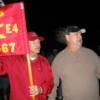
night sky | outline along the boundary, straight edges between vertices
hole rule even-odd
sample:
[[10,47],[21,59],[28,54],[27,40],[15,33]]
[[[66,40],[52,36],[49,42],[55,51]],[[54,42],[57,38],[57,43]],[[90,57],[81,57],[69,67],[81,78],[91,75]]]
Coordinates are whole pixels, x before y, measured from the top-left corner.
[[[33,31],[38,32],[36,33],[45,37],[45,40],[43,44],[43,49],[48,52],[54,48],[62,49],[65,45],[62,44],[57,42],[55,36],[56,30],[60,28],[61,27],[65,27],[68,25],[77,25],[81,27],[86,28],[86,34],[84,34],[83,38],[84,42],[83,45],[94,50],[95,51],[99,54],[98,47],[99,44],[100,46],[100,20],[99,9],[100,9],[98,4],[100,3],[96,2],[92,2],[92,1],[88,3],[84,1],[75,1],[73,2],[72,0],[64,2],[58,1],[44,1],[31,0],[27,0],[23,1],[25,5],[25,10],[26,18],[27,30],[29,31]],[[5,4],[9,4],[10,3],[22,1],[23,0],[3,0]]]

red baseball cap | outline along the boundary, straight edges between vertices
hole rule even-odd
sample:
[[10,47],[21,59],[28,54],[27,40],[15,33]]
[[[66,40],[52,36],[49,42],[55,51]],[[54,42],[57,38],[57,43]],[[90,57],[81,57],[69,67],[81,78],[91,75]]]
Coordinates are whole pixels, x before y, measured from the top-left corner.
[[34,40],[39,39],[41,41],[45,40],[44,39],[44,37],[40,36],[37,35],[36,32],[27,32],[28,34],[28,39],[34,41]]

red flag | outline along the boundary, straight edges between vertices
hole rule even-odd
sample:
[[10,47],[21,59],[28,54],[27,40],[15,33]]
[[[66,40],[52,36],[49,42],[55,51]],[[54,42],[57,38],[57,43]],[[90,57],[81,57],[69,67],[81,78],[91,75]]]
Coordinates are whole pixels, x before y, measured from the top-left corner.
[[15,3],[9,4],[5,6],[0,7],[0,56],[13,55],[20,55],[25,54],[29,52],[28,43],[27,36],[26,23],[25,19],[24,6],[23,2],[18,2],[20,3]]

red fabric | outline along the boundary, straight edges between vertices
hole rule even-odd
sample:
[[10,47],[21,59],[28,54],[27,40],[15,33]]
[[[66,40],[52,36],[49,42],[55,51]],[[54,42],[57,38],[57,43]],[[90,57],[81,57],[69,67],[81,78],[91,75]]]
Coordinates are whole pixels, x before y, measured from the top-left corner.
[[32,40],[31,41],[38,39],[41,41],[45,40],[44,39],[42,36],[38,36],[35,32],[28,32],[28,40]]
[[[28,43],[27,35],[26,24],[24,9],[24,6],[22,2],[18,2],[20,3],[14,3],[10,4],[0,7],[0,56],[14,55],[18,55],[25,54],[29,52]],[[12,45],[13,43],[13,47]]]
[[[9,77],[10,83],[10,100],[32,100],[32,99],[29,95],[29,80],[28,75],[27,64],[26,57],[24,56],[11,56],[9,57],[4,57],[0,58],[0,62],[2,62],[2,67],[0,67],[0,74],[4,74],[7,73]],[[42,56],[39,55],[38,58],[31,62],[32,64],[32,70],[34,83],[39,86],[42,87],[43,91],[44,92],[37,96],[36,95],[36,99],[34,100],[46,100],[47,95],[51,92],[52,89],[54,84],[53,81],[53,77],[51,69],[49,64],[47,60],[47,59]]]

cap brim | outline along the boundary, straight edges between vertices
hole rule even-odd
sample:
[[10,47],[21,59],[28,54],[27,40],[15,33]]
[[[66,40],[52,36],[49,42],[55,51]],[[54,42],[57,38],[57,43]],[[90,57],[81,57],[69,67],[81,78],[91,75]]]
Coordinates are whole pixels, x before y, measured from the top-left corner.
[[42,36],[38,37],[32,37],[28,39],[31,41],[35,41],[33,40],[39,39],[40,41],[44,41],[44,37],[40,37]]
[[86,29],[82,28],[84,29],[80,29],[79,32],[84,33],[86,33]]
[[39,37],[37,38],[41,41],[44,41],[44,37]]

